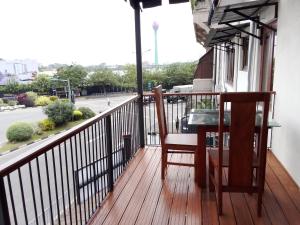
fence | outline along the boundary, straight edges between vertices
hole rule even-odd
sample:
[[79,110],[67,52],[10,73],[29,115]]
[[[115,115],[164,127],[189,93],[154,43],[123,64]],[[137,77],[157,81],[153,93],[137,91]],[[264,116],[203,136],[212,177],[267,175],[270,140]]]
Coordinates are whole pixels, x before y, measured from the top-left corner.
[[116,107],[98,115],[45,143],[40,146],[22,154],[3,165],[0,166],[0,224],[27,224],[34,225],[41,224],[45,225],[52,224],[86,224],[91,217],[96,211],[108,193],[113,190],[113,185],[139,147],[139,138],[137,113],[137,95]]

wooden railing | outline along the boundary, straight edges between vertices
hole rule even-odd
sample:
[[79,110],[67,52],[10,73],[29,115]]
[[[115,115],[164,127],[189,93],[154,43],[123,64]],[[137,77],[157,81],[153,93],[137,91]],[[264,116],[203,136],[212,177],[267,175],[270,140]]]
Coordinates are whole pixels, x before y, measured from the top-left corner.
[[108,192],[112,191],[114,183],[139,147],[139,138],[137,113],[137,102],[138,96],[134,96],[123,103],[90,119],[62,134],[56,136],[36,147],[19,155],[8,162],[0,166],[0,224],[6,225],[15,224],[27,224],[32,225],[41,224],[45,225],[52,224],[86,224],[98,208]]

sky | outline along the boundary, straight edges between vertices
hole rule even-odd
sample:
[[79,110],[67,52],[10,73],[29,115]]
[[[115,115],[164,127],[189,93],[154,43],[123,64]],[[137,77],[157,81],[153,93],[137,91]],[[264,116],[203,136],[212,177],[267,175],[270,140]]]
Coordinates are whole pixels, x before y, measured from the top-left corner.
[[[134,12],[129,3],[122,0],[0,0],[0,7],[0,35],[0,58],[9,60],[18,59],[33,59],[44,65],[55,63],[90,65],[105,63],[110,65],[117,64],[135,63],[135,45]],[[141,15],[141,25],[143,57],[143,61],[154,64],[154,33],[152,27],[154,20],[159,24],[158,35],[158,58],[159,64],[177,62],[182,62],[198,60],[206,51],[196,41],[193,25],[193,20],[190,3],[185,3],[173,5],[169,5],[167,1],[163,1],[163,6],[142,10]]]

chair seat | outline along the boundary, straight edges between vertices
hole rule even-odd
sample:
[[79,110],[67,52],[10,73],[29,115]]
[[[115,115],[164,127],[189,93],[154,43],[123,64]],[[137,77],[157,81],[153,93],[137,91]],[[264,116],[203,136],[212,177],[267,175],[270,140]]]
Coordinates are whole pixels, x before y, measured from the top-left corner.
[[168,146],[177,145],[182,146],[197,147],[197,134],[167,134],[165,138],[165,144]]
[[[218,149],[210,149],[209,151],[208,149],[209,158],[215,166],[218,164]],[[229,167],[229,151],[228,149],[224,149],[223,154],[223,167]],[[259,163],[258,159],[255,153],[253,151],[253,167],[258,167]]]

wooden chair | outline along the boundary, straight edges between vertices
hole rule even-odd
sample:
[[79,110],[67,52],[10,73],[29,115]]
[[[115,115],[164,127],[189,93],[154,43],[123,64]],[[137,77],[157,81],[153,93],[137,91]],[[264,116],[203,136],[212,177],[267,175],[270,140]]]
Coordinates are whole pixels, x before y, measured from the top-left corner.
[[175,165],[188,166],[192,166],[196,168],[197,161],[194,155],[194,164],[189,163],[173,162],[168,162],[168,153],[194,154],[195,154],[197,147],[197,134],[168,134],[166,118],[165,115],[164,102],[162,94],[162,88],[160,84],[159,86],[154,88],[155,98],[157,110],[157,114],[159,126],[159,131],[161,142],[162,153],[161,174],[161,178],[164,179],[165,177],[165,171],[168,164]]
[[[266,161],[267,139],[267,128],[269,107],[270,93],[257,92],[245,93],[224,93],[220,95],[219,133],[219,144],[218,149],[208,151],[209,159],[209,173],[210,177],[209,182],[210,189],[216,191],[216,195],[218,208],[218,213],[222,215],[222,192],[244,192],[252,194],[254,192],[258,193],[257,208],[257,212],[260,217],[261,213],[262,196],[264,188]],[[230,126],[224,124],[224,107],[226,104],[231,106]],[[225,150],[223,138],[224,132],[229,132],[229,146]],[[259,121],[256,121],[256,117],[257,109],[262,109],[262,115]],[[255,134],[259,135],[257,146],[255,151],[254,142]],[[227,179],[223,176],[224,168],[228,169]]]

